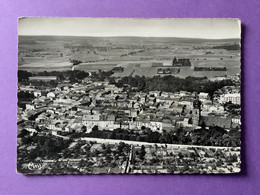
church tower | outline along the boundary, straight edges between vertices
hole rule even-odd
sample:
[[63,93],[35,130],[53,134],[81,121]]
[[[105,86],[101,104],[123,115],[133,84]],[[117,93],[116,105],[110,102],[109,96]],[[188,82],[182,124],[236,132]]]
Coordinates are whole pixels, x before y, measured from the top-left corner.
[[194,126],[198,126],[199,124],[201,113],[201,102],[197,99],[193,101],[193,105],[192,116],[192,123]]

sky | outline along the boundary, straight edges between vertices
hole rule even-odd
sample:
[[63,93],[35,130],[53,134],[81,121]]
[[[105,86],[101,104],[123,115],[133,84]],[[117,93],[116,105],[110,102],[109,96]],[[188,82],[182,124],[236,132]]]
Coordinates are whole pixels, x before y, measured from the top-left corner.
[[123,36],[159,37],[174,37],[191,38],[214,39],[219,39],[240,38],[241,30],[241,25],[240,20],[236,19],[169,19],[135,19],[113,18],[81,18],[49,17],[27,17],[23,18],[20,18],[18,22],[18,35],[45,35],[68,36],[96,36],[98,37]]

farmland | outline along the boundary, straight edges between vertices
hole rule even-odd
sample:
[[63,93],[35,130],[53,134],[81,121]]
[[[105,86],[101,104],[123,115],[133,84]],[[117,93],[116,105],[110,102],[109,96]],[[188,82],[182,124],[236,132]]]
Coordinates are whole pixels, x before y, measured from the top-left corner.
[[[206,76],[210,77],[230,75],[233,76],[240,73],[240,51],[226,46],[239,45],[239,41],[235,39],[225,40],[206,40],[186,39],[181,41],[177,38],[165,38],[131,37],[105,37],[101,38],[91,37],[59,37],[59,41],[51,41],[56,37],[44,36],[19,36],[19,43],[18,66],[19,70],[25,70],[35,72],[39,70],[50,71],[62,71],[71,70],[73,66],[77,70],[82,70],[88,72],[96,72],[100,70],[110,70],[115,67],[124,67],[123,73],[116,73],[112,76],[119,77],[132,75],[145,76],[150,77],[158,75],[158,69],[170,68],[174,56],[178,59],[186,57],[191,63],[191,67],[181,67],[179,74],[174,75],[183,78],[189,76],[201,77]],[[216,71],[212,72],[204,71],[194,71],[195,66],[204,67],[226,67],[226,71]],[[81,62],[75,66],[71,62],[72,59]],[[161,63],[161,67],[153,67],[152,63]]]

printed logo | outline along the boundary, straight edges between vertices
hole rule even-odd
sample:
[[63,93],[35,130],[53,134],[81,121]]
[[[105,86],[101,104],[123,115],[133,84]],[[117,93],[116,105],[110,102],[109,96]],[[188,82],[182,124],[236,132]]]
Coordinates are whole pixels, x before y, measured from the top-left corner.
[[30,162],[27,166],[29,170],[39,170],[43,169],[46,165],[47,164],[41,163],[36,163]]

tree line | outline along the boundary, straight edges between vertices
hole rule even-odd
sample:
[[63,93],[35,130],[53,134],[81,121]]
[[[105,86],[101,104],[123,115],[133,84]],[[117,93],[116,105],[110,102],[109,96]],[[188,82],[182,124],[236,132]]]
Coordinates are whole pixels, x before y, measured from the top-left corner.
[[181,78],[170,75],[168,75],[163,77],[159,76],[155,76],[151,78],[149,77],[141,76],[143,77],[137,76],[134,77],[130,76],[122,77],[115,85],[118,87],[122,87],[126,85],[128,85],[131,87],[138,88],[135,90],[140,91],[155,91],[176,92],[182,91],[195,92],[203,92],[201,91],[208,93],[212,96],[214,92],[221,88],[225,86],[231,86],[236,84],[232,81],[230,80],[214,81],[210,81],[205,77],[192,77],[190,76],[185,78]]
[[[69,80],[71,83],[80,82],[85,78],[89,76],[89,73],[84,71],[78,70],[73,70],[75,71],[70,70],[64,71],[49,71],[51,72],[45,71],[41,72],[33,73],[26,71],[22,70],[18,70],[18,82],[24,82],[29,81],[29,77],[36,76],[56,76],[58,81],[60,81]],[[48,83],[50,82],[46,82],[44,83]]]
[[165,131],[161,132],[153,131],[148,128],[142,127],[142,131],[138,131],[122,129],[119,128],[112,131],[106,130],[101,130],[103,131],[98,130],[97,126],[94,126],[91,132],[87,133],[81,132],[83,133],[75,133],[71,134],[71,138],[88,137],[107,139],[127,140],[134,141],[154,143],[178,144],[191,145],[215,146],[232,147],[236,147],[240,146],[240,132],[234,129],[234,130],[227,131],[220,127],[216,126],[210,127],[207,129],[203,126],[199,129],[193,130],[195,131],[188,132],[182,128],[178,128],[177,130],[173,131]]

